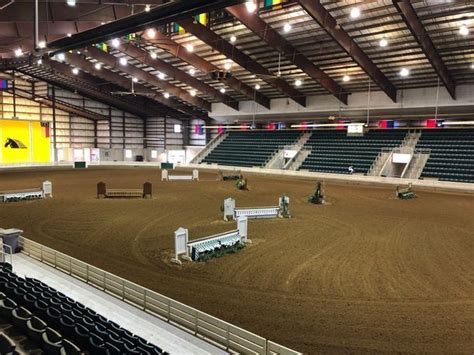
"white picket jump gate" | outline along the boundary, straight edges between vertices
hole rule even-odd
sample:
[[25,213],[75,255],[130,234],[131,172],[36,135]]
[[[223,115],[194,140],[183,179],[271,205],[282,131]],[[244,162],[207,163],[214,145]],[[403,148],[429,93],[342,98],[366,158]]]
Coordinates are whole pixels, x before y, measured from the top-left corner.
[[199,179],[199,171],[195,169],[195,170],[192,171],[192,175],[170,175],[168,171],[166,170],[162,170],[162,175],[161,180],[164,181],[198,181]]
[[[234,219],[245,216],[245,217],[254,219],[263,218],[274,218],[281,217],[281,197],[279,201],[279,206],[254,207],[236,208],[235,205],[235,201],[233,198],[229,198],[224,201],[224,220],[228,222],[229,218]],[[286,201],[289,203],[289,197]]]
[[42,187],[38,188],[21,190],[13,191],[0,192],[0,201],[6,202],[10,200],[21,199],[31,198],[32,199],[41,199],[47,197],[47,196],[52,197],[52,183],[48,181],[43,181]]
[[[237,229],[209,236],[191,241],[189,241],[189,230],[182,227],[175,231],[175,256],[171,261],[178,264],[181,264],[179,257],[188,261],[197,260],[201,253],[223,246],[229,246],[234,245],[238,242],[245,243],[250,243],[251,241],[247,239],[248,223],[248,219],[246,216],[242,216],[237,219]],[[193,254],[193,247],[195,251]]]

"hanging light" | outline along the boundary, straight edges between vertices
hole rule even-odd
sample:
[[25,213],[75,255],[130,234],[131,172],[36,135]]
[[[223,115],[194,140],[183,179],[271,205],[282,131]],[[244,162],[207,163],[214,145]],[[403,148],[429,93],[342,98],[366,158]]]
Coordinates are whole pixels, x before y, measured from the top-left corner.
[[220,91],[223,95],[224,94],[226,93],[226,89],[225,88],[221,88]]
[[114,38],[111,42],[112,46],[116,48],[118,48],[120,45],[120,40],[118,38]]
[[302,81],[299,79],[298,78],[295,82],[295,86],[298,87],[302,86]]
[[160,72],[158,74],[158,78],[161,80],[165,80],[166,76],[164,73]]
[[255,85],[255,90],[260,90],[261,88],[262,87],[258,84]]
[[233,34],[230,38],[230,41],[231,43],[235,43],[237,39],[238,38],[234,35]]
[[75,67],[75,68],[72,69],[72,73],[75,75],[78,75],[79,73],[79,69]]
[[351,18],[358,18],[360,16],[361,12],[359,8],[357,7],[353,7],[351,10],[350,14]]
[[400,76],[405,77],[409,75],[410,73],[409,69],[405,68],[402,68],[400,71]]
[[145,12],[149,12],[151,9],[150,5],[146,4],[148,5],[145,5]]
[[186,50],[189,52],[193,52],[194,50],[194,46],[191,44],[187,44],[186,46]]
[[95,69],[97,70],[101,70],[102,66],[101,63],[98,62],[94,64]]
[[71,37],[73,35],[71,33],[67,33],[67,37]]
[[63,53],[58,53],[55,57],[58,59],[56,60],[63,61],[65,60],[65,54]]
[[127,64],[127,59],[124,57],[123,57],[119,59],[119,63],[124,66],[128,65]]
[[250,13],[254,13],[256,11],[257,7],[256,3],[254,1],[250,0],[251,1],[247,1],[245,4],[246,7],[248,12]]
[[40,57],[37,61],[37,65],[41,65],[43,62],[41,58]]
[[289,33],[291,31],[292,27],[290,23],[285,23],[284,27],[283,28],[283,29],[285,33]]
[[150,55],[152,59],[157,59],[157,53],[155,52],[151,52]]
[[466,25],[462,25],[459,29],[459,33],[464,36],[467,36],[469,33],[469,29]]
[[134,77],[133,76],[132,80],[135,84],[136,83],[139,81],[138,78]]
[[21,48],[17,48],[14,52],[16,57],[19,57],[23,55],[23,52]]
[[389,44],[388,43],[387,39],[383,38],[382,38],[379,43],[380,47],[385,47]]
[[67,5],[72,7],[76,6],[76,0],[68,0],[66,1]]
[[42,49],[46,47],[46,43],[45,41],[42,41],[38,42],[38,48],[41,48]]
[[156,31],[152,28],[151,28],[147,30],[147,36],[150,38],[155,38],[156,35]]
[[232,63],[229,61],[224,64],[224,69],[228,71],[231,70],[232,66]]
[[189,74],[192,76],[194,76],[196,72],[197,71],[193,68],[190,68],[189,70]]
[[350,81],[350,76],[348,75],[344,75],[343,77],[343,81],[346,82]]
[[166,99],[169,99],[170,98],[170,94],[168,92],[164,92],[163,95]]
[[196,96],[197,92],[196,94],[196,89],[195,91],[194,89],[190,91],[190,95],[193,97]]
[[471,64],[471,69],[474,69],[474,63]]

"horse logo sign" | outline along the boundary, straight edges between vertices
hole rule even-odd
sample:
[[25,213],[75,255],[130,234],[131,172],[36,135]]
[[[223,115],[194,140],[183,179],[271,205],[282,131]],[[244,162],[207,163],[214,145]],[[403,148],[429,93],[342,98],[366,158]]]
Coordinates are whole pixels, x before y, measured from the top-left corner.
[[12,149],[27,149],[27,147],[24,143],[17,139],[7,138],[5,143],[4,146],[5,148],[9,147]]

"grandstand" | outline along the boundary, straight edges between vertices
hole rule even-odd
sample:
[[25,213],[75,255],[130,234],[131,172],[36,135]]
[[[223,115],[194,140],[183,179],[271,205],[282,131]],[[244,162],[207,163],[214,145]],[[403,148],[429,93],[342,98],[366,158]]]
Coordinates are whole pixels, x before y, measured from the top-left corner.
[[0,4],[0,354],[217,354],[286,355],[348,353],[430,353],[473,354],[472,327],[473,281],[472,239],[474,207],[474,5],[472,1],[254,0],[57,0],[53,1],[13,0]]

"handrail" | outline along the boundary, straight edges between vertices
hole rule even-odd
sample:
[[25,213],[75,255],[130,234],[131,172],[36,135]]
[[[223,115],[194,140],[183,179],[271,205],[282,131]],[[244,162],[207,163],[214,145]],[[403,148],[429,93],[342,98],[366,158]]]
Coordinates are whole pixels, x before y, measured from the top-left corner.
[[243,353],[269,355],[300,355],[301,353],[285,347],[217,318],[132,282],[38,243],[21,236],[18,241],[23,253],[88,284],[101,290],[110,295],[179,327],[212,344],[227,350],[231,350]]

